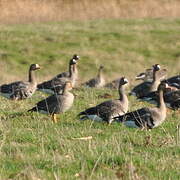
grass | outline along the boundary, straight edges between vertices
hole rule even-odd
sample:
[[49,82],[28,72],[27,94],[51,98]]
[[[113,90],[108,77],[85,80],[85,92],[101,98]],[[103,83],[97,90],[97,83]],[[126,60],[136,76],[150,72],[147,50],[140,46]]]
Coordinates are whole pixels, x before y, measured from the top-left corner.
[[[123,125],[114,123],[110,126],[102,123],[94,123],[90,121],[80,122],[77,116],[78,113],[88,107],[96,104],[105,100],[99,96],[105,93],[111,94],[113,99],[118,96],[118,92],[105,89],[100,90],[92,89],[79,88],[72,90],[76,97],[73,107],[70,111],[58,116],[61,121],[57,124],[52,124],[48,116],[40,114],[25,112],[37,102],[45,97],[45,94],[38,92],[31,98],[23,101],[13,102],[1,97],[0,110],[0,143],[0,179],[120,179],[179,179],[180,173],[180,146],[179,131],[178,127],[180,118],[179,113],[174,111],[168,112],[167,121],[157,128],[150,131],[143,131],[124,127]],[[179,19],[138,19],[136,20],[96,20],[84,22],[77,22],[45,23],[21,25],[0,25],[0,45],[1,83],[4,83],[27,78],[27,71],[30,63],[39,63],[43,68],[36,73],[39,82],[50,78],[58,73],[66,70],[68,61],[74,53],[79,54],[81,58],[79,62],[79,72],[80,78],[79,83],[88,79],[96,74],[96,68],[102,63],[105,67],[104,73],[109,81],[120,76],[124,75],[129,79],[131,83],[128,90],[136,84],[134,80],[135,75],[157,62],[168,69],[168,76],[178,74],[180,69],[180,57],[179,53],[180,43],[179,35],[180,27],[180,23]],[[151,106],[147,103],[139,102],[133,97],[129,97],[130,103],[130,111],[145,106]],[[80,140],[75,138],[93,136],[91,140]]]

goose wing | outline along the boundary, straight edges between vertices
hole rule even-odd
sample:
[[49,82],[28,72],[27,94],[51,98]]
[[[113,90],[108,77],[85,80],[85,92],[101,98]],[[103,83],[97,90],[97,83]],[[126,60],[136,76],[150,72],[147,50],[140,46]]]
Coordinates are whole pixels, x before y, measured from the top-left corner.
[[36,85],[33,85],[28,82],[24,82],[22,83],[18,85],[20,86],[16,86],[15,85],[14,90],[11,95],[10,98],[12,99],[19,100],[28,98],[32,96],[36,89]]
[[180,88],[180,75],[176,75],[178,76],[174,76],[168,79],[167,80],[167,81],[169,85],[177,87],[179,90]]
[[95,87],[98,82],[98,79],[94,78],[92,79],[91,79],[88,81],[82,84],[85,86],[91,87]]
[[142,109],[138,109],[138,110],[127,113],[121,116],[114,117],[114,120],[118,122],[124,123],[125,125],[133,127],[137,127],[141,128],[146,127],[150,129],[154,127],[154,125],[151,113],[149,109],[150,108],[140,108]]
[[3,93],[12,93],[13,92],[15,88],[19,88],[25,86],[26,82],[21,81],[17,81],[9,84],[4,84],[0,86],[0,92]]
[[152,83],[150,82],[144,82],[142,83],[141,83],[133,88],[130,93],[130,95],[134,95],[138,97],[141,97],[146,95],[149,90],[150,87]]
[[105,87],[112,89],[118,89],[119,85],[119,79],[116,79],[111,82],[106,84]]
[[166,103],[168,103],[178,100],[180,97],[180,90],[175,90],[177,91],[172,91],[164,94],[164,99]]
[[60,106],[61,104],[61,99],[57,97],[60,95],[54,95],[56,94],[52,95],[43,100],[39,101],[36,105],[36,106],[29,110],[27,110],[31,112],[34,111],[44,111],[50,114],[53,113],[57,112],[56,111],[57,106]]
[[123,108],[121,106],[118,102],[120,100],[109,100],[97,105],[97,106],[92,107],[87,109],[86,110],[79,113],[79,117],[80,116],[84,115],[83,116],[81,119],[85,118],[83,117],[85,116],[92,115],[96,115],[103,119],[104,121],[108,121],[109,123],[110,118],[114,115],[120,113],[118,112],[123,112]]
[[54,78],[60,78],[69,77],[70,75],[70,73],[68,72],[63,72],[59,74]]
[[158,99],[158,92],[156,91],[152,92],[151,92],[146,95],[138,97],[138,99],[143,100],[141,101],[146,101],[151,102],[156,104]]
[[55,78],[48,81],[46,81],[42,83],[37,85],[38,90],[45,90],[47,89],[53,92],[56,92],[60,89],[62,89],[65,83],[68,79],[66,78],[59,78],[55,77]]

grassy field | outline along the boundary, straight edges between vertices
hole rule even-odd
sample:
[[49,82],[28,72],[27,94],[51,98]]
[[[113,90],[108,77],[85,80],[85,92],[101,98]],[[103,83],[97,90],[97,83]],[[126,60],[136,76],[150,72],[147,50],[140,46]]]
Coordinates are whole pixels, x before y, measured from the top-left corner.
[[[11,179],[31,179],[36,180],[57,179],[94,179],[131,179],[135,180],[158,179],[172,180],[179,179],[180,175],[180,131],[178,127],[180,124],[180,116],[179,112],[168,111],[167,121],[161,126],[151,131],[144,131],[127,128],[120,124],[115,123],[110,126],[100,123],[94,123],[91,121],[80,122],[77,117],[78,113],[88,107],[96,104],[105,100],[99,96],[107,93],[111,94],[113,99],[119,95],[116,91],[105,89],[101,90],[79,88],[72,91],[76,96],[73,108],[70,111],[58,116],[61,121],[57,124],[52,124],[49,117],[45,115],[25,112],[37,102],[48,95],[38,92],[31,98],[23,101],[13,102],[1,97],[0,98],[0,179],[4,180]],[[43,68],[36,73],[39,82],[50,78],[60,72],[66,71],[68,62],[72,55],[76,52],[81,58],[78,65],[80,78],[79,83],[83,82],[96,74],[97,68],[100,64],[104,65],[105,69],[104,73],[108,81],[112,80],[123,75],[129,79],[130,85],[127,92],[137,83],[134,80],[135,75],[154,64],[159,63],[163,67],[168,69],[168,77],[180,73],[180,38],[179,34],[180,30],[180,19],[158,19],[104,20],[97,20],[82,22],[75,21],[71,22],[31,24],[25,25],[0,25],[0,61],[1,73],[0,80],[1,84],[17,80],[26,80],[29,64],[34,63],[40,64]],[[130,103],[130,111],[145,106],[152,106],[147,103],[139,102],[133,97],[129,97]],[[92,136],[90,140],[80,140],[76,138]]]

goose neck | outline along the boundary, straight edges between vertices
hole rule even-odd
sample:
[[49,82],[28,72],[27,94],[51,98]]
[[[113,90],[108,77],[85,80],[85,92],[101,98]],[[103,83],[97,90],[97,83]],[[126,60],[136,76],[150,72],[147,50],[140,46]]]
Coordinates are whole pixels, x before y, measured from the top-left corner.
[[102,69],[99,69],[98,74],[98,78],[101,79],[103,75],[102,74]]
[[69,67],[69,77],[72,77],[73,71],[73,65],[70,64]]
[[159,95],[158,104],[158,108],[162,109],[160,110],[166,109],[166,106],[164,100],[163,94],[163,90],[159,90]]
[[36,83],[36,80],[34,71],[30,69],[29,72],[29,82],[32,83]]
[[119,98],[121,101],[125,99],[126,96],[125,91],[125,87],[122,85],[120,85],[119,88],[118,92],[119,90]]

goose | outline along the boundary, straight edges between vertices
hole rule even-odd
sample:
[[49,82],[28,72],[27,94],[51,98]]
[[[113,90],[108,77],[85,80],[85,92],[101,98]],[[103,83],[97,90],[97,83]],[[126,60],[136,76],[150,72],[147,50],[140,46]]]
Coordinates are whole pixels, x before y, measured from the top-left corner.
[[41,68],[40,67],[38,64],[31,64],[29,70],[29,78],[27,82],[25,81],[19,81],[13,82],[9,84],[4,84],[0,86],[0,94],[5,97],[12,100],[20,100],[28,98],[32,96],[36,90],[37,86],[37,83],[34,72],[35,71]]
[[79,58],[80,57],[76,55],[75,54],[71,60],[70,59],[69,66],[69,72],[65,72],[58,75],[51,79],[51,80],[43,82],[37,85],[38,90],[41,91],[51,94],[53,94],[57,92],[61,89],[62,90],[64,85],[66,81],[71,81],[73,87],[75,86],[77,78],[77,61]]
[[[164,91],[164,100],[166,104],[166,106],[174,110],[178,110],[180,107],[180,90],[176,90],[172,91],[172,89],[166,88]],[[154,104],[157,104],[158,100],[158,95],[157,91],[155,92],[153,92],[142,98],[144,99],[141,100],[144,100]]]
[[113,82],[106,83],[104,87],[112,89],[118,89],[119,85],[119,78],[112,81]]
[[88,81],[82,84],[83,86],[90,87],[100,88],[104,86],[105,84],[105,80],[103,76],[102,72],[104,68],[103,66],[100,66],[98,70],[98,73],[96,77],[92,79],[91,79]]
[[[153,69],[146,69],[146,71],[137,75],[135,78],[137,80],[143,80],[145,82],[152,82],[153,80]],[[172,88],[174,87],[178,89],[180,89],[180,75],[176,75],[176,76],[171,77],[167,79],[168,85],[172,87]],[[160,78],[160,81],[165,80],[167,75],[167,69],[161,69],[163,70],[159,70],[157,73]]]
[[133,95],[138,97],[139,98],[143,97],[144,96],[153,91],[156,91],[158,86],[160,83],[161,78],[160,78],[158,73],[156,73],[160,70],[160,66],[159,64],[155,64],[154,66],[153,64],[153,81],[151,82],[144,82],[140,84],[133,88],[131,92],[130,91],[130,95]]
[[[77,60],[76,61],[80,59],[80,57],[76,54],[74,54],[72,58],[71,60],[70,58],[69,64],[69,68],[67,72],[63,72],[55,76],[55,78],[69,77],[71,72],[71,65],[73,60]],[[74,81],[76,80],[77,80],[78,76],[78,73],[77,66],[74,66],[73,72],[74,71],[75,72],[74,75],[75,73],[74,77],[75,75]],[[73,84],[74,83],[76,82],[73,82]]]
[[152,68],[150,69],[146,69],[145,72],[143,72],[139,74],[135,77],[135,80],[143,80],[145,82],[152,82],[153,80],[153,69]]
[[163,82],[162,81],[158,87],[159,99],[157,107],[149,108],[146,107],[127,113],[126,114],[115,117],[114,118],[115,121],[120,122],[129,127],[140,128],[145,129],[143,128],[151,129],[156,127],[160,125],[165,121],[166,117],[166,106],[163,97],[163,93],[164,89],[168,86],[167,83]]
[[116,115],[121,114],[122,115],[128,111],[128,99],[125,93],[125,86],[128,82],[128,80],[124,77],[122,77],[119,81],[119,87],[118,91],[119,93],[119,99],[105,101],[101,103],[96,106],[89,108],[84,111],[79,113],[78,116],[79,116],[81,120],[83,120],[87,118],[97,121],[105,121],[109,123],[109,124],[113,121],[113,117],[118,116]]
[[30,112],[37,112],[45,114],[47,114],[51,115],[53,123],[57,123],[58,121],[55,115],[65,112],[70,109],[73,104],[74,99],[74,95],[73,94],[69,92],[72,88],[72,83],[69,81],[68,81],[64,84],[62,94],[60,91],[55,94],[52,95],[43,100],[39,101],[36,105],[36,106],[29,110],[27,111]]
[[[135,78],[135,80],[143,80],[145,82],[152,82],[153,80],[153,68],[149,69],[146,69],[146,71],[137,75]],[[161,69],[163,70],[160,69],[157,73],[159,78],[161,79],[159,80],[164,80],[166,78],[167,74],[167,69]]]

